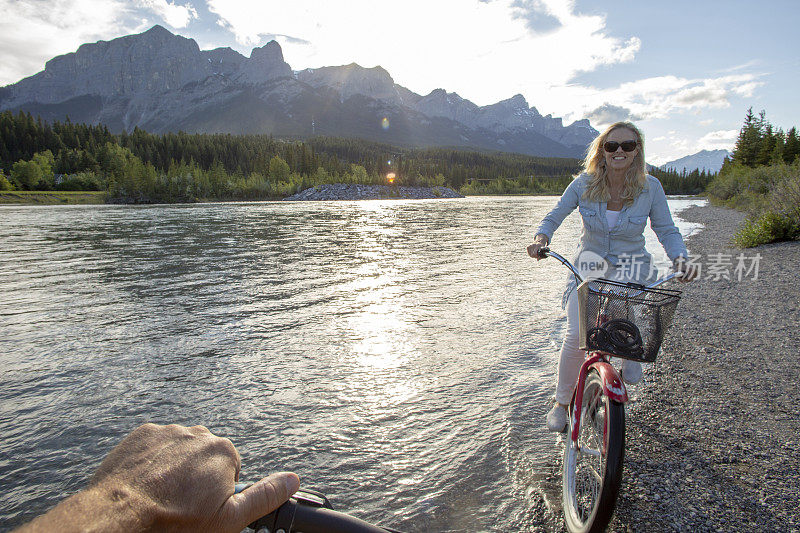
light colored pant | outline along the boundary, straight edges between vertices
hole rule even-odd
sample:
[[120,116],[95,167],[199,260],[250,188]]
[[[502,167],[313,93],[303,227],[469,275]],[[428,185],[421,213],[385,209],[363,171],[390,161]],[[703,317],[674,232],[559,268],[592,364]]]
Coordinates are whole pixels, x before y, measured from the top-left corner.
[[558,380],[555,400],[561,404],[569,404],[575,387],[581,365],[585,359],[585,351],[579,348],[579,312],[577,292],[574,288],[569,294],[565,308],[567,317],[565,336],[561,348],[558,370]]

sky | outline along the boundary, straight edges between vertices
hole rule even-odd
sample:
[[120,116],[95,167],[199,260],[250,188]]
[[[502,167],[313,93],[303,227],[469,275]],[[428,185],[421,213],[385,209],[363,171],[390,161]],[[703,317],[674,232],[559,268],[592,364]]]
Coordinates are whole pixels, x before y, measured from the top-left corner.
[[422,95],[440,87],[483,106],[521,94],[541,113],[564,118],[564,125],[586,117],[597,130],[617,120],[632,120],[645,132],[647,162],[659,164],[706,149],[731,149],[748,108],[766,111],[766,118],[777,128],[800,126],[800,0],[605,0],[217,0],[0,0],[0,85],[10,84],[43,70],[45,62],[54,56],[75,51],[81,44],[141,32],[156,24],[197,41],[202,50],[228,46],[249,57],[251,50],[272,40],[280,42],[285,59],[294,70],[357,63],[365,67],[383,66],[397,83]]

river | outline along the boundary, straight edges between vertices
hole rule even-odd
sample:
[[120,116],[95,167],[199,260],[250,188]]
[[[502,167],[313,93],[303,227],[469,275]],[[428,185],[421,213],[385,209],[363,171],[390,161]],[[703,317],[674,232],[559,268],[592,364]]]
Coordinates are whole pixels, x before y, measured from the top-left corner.
[[[25,522],[83,486],[104,455],[128,432],[143,422],[201,424],[233,441],[241,453],[243,478],[253,480],[271,471],[289,469],[300,474],[302,485],[324,491],[337,509],[404,531],[524,531],[535,526],[534,502],[541,499],[543,474],[558,446],[542,423],[550,401],[564,319],[559,305],[565,271],[556,261],[535,262],[524,252],[539,220],[555,204],[556,197],[471,197],[461,200],[227,203],[161,206],[114,206],[0,207],[0,530]],[[579,234],[580,218],[572,214],[556,234],[553,249],[570,254]],[[673,213],[702,200],[670,199]],[[648,249],[661,250],[649,228]],[[695,228],[680,222],[684,235]]]

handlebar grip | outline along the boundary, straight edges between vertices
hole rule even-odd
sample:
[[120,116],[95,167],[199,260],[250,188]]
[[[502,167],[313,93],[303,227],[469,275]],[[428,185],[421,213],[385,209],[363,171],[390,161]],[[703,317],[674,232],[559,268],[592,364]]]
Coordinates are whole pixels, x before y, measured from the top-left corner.
[[263,528],[274,533],[281,531],[288,533],[296,532],[315,533],[399,533],[392,530],[373,525],[352,516],[335,511],[331,508],[327,498],[318,493],[310,491],[299,491],[295,495],[277,509],[268,515],[257,520],[248,526],[257,532]]
[[547,258],[549,255],[550,250],[549,247],[542,247],[541,249],[540,247],[538,254],[539,258]]

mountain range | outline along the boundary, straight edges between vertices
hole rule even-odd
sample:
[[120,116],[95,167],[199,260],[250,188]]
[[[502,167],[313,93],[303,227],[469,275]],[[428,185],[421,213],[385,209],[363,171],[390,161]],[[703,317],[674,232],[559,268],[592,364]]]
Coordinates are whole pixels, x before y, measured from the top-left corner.
[[722,149],[720,150],[703,150],[697,153],[683,157],[679,159],[665,163],[658,168],[665,170],[673,170],[677,172],[683,172],[684,168],[688,173],[697,170],[705,170],[711,172],[718,172],[721,168],[725,157],[729,157],[733,154],[727,150]]
[[395,83],[390,74],[382,67],[366,68],[355,64],[294,71],[284,60],[281,47],[275,40],[253,50],[248,58],[228,47],[201,51],[197,43],[157,25],[142,33],[80,46],[77,51],[49,59],[43,71],[0,89],[0,110],[25,111],[49,121],[57,120],[107,125],[112,132],[131,131],[136,127],[155,133],[182,131],[192,133],[271,134],[277,137],[306,138],[317,136],[355,137],[407,146],[444,146],[503,151],[550,157],[582,157],[588,144],[598,133],[585,118],[564,127],[561,118],[541,114],[520,95],[486,106],[480,106],[441,88],[423,96]]

